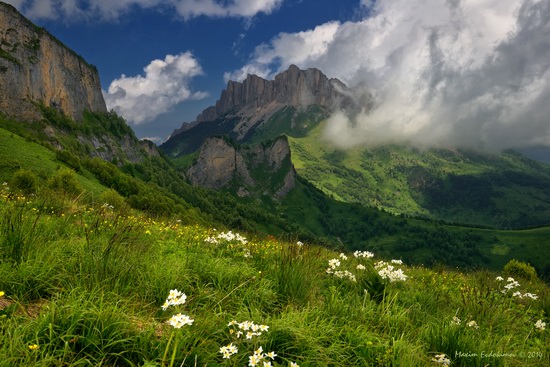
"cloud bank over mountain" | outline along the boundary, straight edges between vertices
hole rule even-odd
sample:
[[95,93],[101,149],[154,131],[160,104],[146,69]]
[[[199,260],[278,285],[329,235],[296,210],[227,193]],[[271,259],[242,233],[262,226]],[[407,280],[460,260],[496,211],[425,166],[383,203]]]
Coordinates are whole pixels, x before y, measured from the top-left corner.
[[164,60],[154,60],[144,68],[145,75],[139,75],[130,77],[123,75],[119,78],[112,81],[107,91],[104,91],[104,96],[108,109],[113,109],[128,120],[131,124],[137,125],[149,122],[161,114],[166,112],[181,102],[192,99],[200,99],[207,96],[207,92],[192,92],[190,85],[191,79],[204,73],[201,67],[190,51],[176,55],[167,55]]
[[226,73],[226,79],[243,79],[248,72],[269,78],[294,63],[302,68],[316,67],[356,88],[371,93],[375,102],[374,108],[352,116],[337,111],[327,125],[326,136],[339,146],[346,147],[361,144],[374,144],[386,142],[409,142],[422,146],[459,146],[490,149],[539,145],[550,145],[550,33],[550,2],[531,0],[518,1],[512,0],[394,0],[363,1],[358,21],[324,23],[307,31],[280,34],[268,43],[257,46],[249,63],[238,70]]

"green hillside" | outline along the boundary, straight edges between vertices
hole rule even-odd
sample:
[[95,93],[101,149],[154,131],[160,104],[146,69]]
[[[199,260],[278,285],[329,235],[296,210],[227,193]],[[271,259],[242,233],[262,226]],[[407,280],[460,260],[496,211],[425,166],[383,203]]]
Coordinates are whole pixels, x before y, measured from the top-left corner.
[[292,150],[292,160],[299,174],[328,195],[342,201],[380,208],[398,215],[418,216],[450,222],[502,228],[516,228],[544,225],[550,223],[550,194],[547,189],[550,185],[550,167],[528,159],[512,151],[492,155],[460,150],[438,149],[421,150],[411,147],[391,145],[345,150],[335,149],[322,135],[324,127],[322,123],[305,137],[289,138]]
[[[434,269],[410,265],[409,260],[386,257],[369,248],[359,252],[331,251],[313,244],[259,235],[224,231],[196,224],[183,225],[178,218],[150,217],[138,211],[123,214],[120,207],[79,205],[78,197],[40,191],[34,198],[15,195],[15,187],[3,185],[0,194],[0,367],[47,366],[241,366],[245,365],[310,367],[329,366],[438,366],[445,362],[454,366],[475,367],[482,366],[535,367],[548,365],[550,361],[549,337],[550,290],[525,263],[512,263],[496,272],[483,271],[461,272],[440,267]],[[44,202],[54,203],[54,209],[42,206]]]
[[[79,182],[78,191],[85,202],[92,204],[102,202],[101,195],[109,189],[115,190],[122,205],[145,211],[152,215],[162,216],[167,215],[178,216],[186,223],[193,223],[280,236],[288,236],[321,244],[329,248],[353,251],[370,248],[385,256],[401,257],[413,264],[435,265],[439,264],[467,269],[478,268],[501,269],[504,264],[514,258],[531,263],[543,278],[550,277],[550,228],[519,231],[503,231],[454,226],[387,213],[378,209],[329,197],[303,177],[298,177],[296,187],[280,202],[265,195],[258,198],[238,198],[226,191],[217,191],[191,186],[165,157],[149,157],[138,163],[127,163],[118,166],[97,158],[89,158],[82,154],[86,149],[78,145],[78,140],[69,138],[65,151],[55,150],[51,144],[41,145],[32,131],[24,130],[28,138],[23,138],[12,132],[0,130],[1,181],[10,183],[19,171],[36,176],[36,186],[49,187],[53,185],[51,178],[69,173]],[[15,123],[4,122],[5,126],[14,130]],[[177,160],[182,164],[185,155]]]

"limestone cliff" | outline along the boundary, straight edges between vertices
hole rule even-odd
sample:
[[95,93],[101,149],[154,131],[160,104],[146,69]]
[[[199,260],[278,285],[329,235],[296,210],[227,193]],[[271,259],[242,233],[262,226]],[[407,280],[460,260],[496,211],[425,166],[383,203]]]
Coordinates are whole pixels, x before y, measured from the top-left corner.
[[99,76],[97,70],[83,59],[43,29],[36,26],[17,11],[14,7],[0,2],[0,112],[7,116],[21,120],[37,120],[41,118],[40,112],[34,103],[41,103],[49,107],[54,107],[75,120],[80,120],[85,109],[95,112],[106,112],[106,107],[101,90]]
[[214,121],[221,118],[239,120],[232,130],[236,139],[241,140],[250,133],[251,129],[266,121],[274,114],[284,108],[289,107],[303,108],[314,105],[329,111],[335,108],[346,108],[354,103],[349,89],[338,79],[329,79],[319,70],[314,68],[303,70],[292,64],[287,70],[275,76],[273,80],[267,80],[255,75],[250,75],[242,82],[229,81],[226,89],[222,91],[220,98],[215,105],[204,110],[192,124],[184,124],[180,129],[176,129],[170,138],[191,130],[201,123]]
[[216,189],[223,188],[228,188],[235,191],[240,196],[250,196],[259,194],[272,196],[279,199],[285,196],[295,185],[296,172],[290,161],[290,148],[286,137],[281,137],[268,144],[252,146],[237,146],[220,137],[206,138],[202,145],[195,163],[186,171],[185,175],[193,185]]

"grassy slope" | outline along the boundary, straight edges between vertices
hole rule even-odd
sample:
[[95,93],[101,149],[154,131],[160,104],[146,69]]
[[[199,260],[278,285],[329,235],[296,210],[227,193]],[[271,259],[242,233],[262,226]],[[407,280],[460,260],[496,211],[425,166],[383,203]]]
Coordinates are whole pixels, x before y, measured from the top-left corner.
[[[550,338],[547,330],[537,330],[534,325],[538,321],[549,323],[550,289],[542,283],[518,278],[520,285],[512,290],[537,294],[537,300],[500,293],[507,281],[494,279],[500,273],[481,272],[463,273],[451,270],[396,265],[407,277],[405,281],[385,282],[372,265],[381,259],[378,254],[372,259],[339,254],[307,243],[303,246],[273,238],[248,236],[248,242],[219,238],[220,232],[196,225],[184,226],[173,220],[152,219],[136,212],[126,216],[105,208],[76,207],[71,199],[67,208],[61,200],[55,213],[42,212],[38,204],[42,199],[6,197],[4,187],[0,196],[0,245],[0,303],[0,366],[29,366],[106,365],[129,366],[240,366],[248,364],[250,355],[261,346],[264,352],[276,352],[273,366],[289,366],[292,361],[302,367],[335,366],[437,366],[431,359],[444,352],[455,366],[542,366],[550,363]],[[249,339],[238,338],[228,325],[232,319],[241,322],[246,320],[269,326],[268,330]],[[178,289],[188,295],[185,303],[162,311],[161,307],[170,289]],[[167,322],[177,312],[188,315],[194,323],[175,330]],[[222,358],[220,348],[231,343],[239,348],[228,360]],[[343,278],[326,272],[330,259],[338,259],[340,263],[333,271],[343,271]],[[11,261],[11,249],[18,246],[24,250],[18,261]],[[16,215],[22,218],[11,230],[5,220]],[[22,241],[13,242],[15,234],[23,234]],[[509,355],[487,357],[490,351]],[[460,318],[460,325],[452,325],[453,317]]]
[[[462,250],[461,247],[469,238],[462,238],[443,254],[436,254],[433,250],[449,240],[445,238],[433,240],[435,228],[434,224],[416,220],[398,218],[366,208],[354,207],[325,197],[310,187],[305,187],[299,183],[298,189],[291,192],[280,207],[265,203],[267,210],[275,214],[283,212],[283,218],[277,222],[267,222],[263,224],[261,218],[257,216],[256,227],[271,233],[281,233],[280,229],[284,222],[294,223],[294,229],[289,233],[306,238],[326,238],[326,245],[332,246],[340,240],[347,249],[362,249],[368,246],[375,249],[386,256],[399,256],[418,264],[429,264],[442,263],[450,265],[467,266],[485,266],[492,269],[499,269],[508,261],[513,258],[529,262],[545,274],[550,273],[550,229],[545,228],[536,230],[518,231],[496,231],[444,226],[444,231],[457,231],[462,236],[472,232],[477,238],[476,247],[480,252],[468,251],[469,261],[458,257]],[[55,154],[42,146],[0,129],[0,154],[1,160],[0,181],[9,181],[15,171],[22,168],[31,170],[46,179],[60,167],[65,167],[64,163],[55,159]],[[92,174],[83,169],[76,177],[86,192],[86,197],[90,201],[98,197],[105,189]],[[220,201],[220,194],[210,199],[203,192],[202,201],[197,201],[194,205],[213,203],[219,211],[236,209],[234,205],[224,208],[230,203]],[[240,226],[237,216],[242,209],[224,220],[221,214],[209,220],[233,226]],[[204,223],[205,215],[197,211],[188,213],[188,217]],[[192,193],[182,192],[188,202],[193,203]],[[402,244],[412,244],[413,249],[404,249]],[[245,205],[257,207],[258,202],[251,202]],[[422,229],[422,234],[417,232],[418,228]],[[252,224],[251,219],[244,219]],[[161,177],[157,173],[157,181]],[[167,180],[173,182],[173,178]]]
[[[69,168],[62,162],[56,159],[55,153],[43,146],[27,140],[17,135],[0,128],[0,181],[4,182],[10,180],[14,173],[20,169],[25,169],[33,171],[38,175],[47,178],[54,172],[60,168]],[[83,189],[92,196],[101,194],[106,188],[99,183],[87,170],[76,176]]]
[[387,257],[392,256],[406,259],[409,263],[430,265],[443,264],[454,267],[469,268],[481,267],[496,270],[500,269],[513,258],[530,263],[547,277],[550,273],[550,227],[524,230],[499,230],[454,226],[410,218],[402,218],[358,205],[353,205],[328,198],[301,178],[296,186],[275,210],[283,212],[288,219],[301,224],[315,236],[327,238],[328,245],[341,242],[341,249],[352,250],[370,248]]
[[400,146],[384,146],[366,149],[359,148],[342,151],[334,148],[322,138],[323,127],[321,123],[306,137],[290,139],[293,161],[298,173],[324,192],[339,200],[381,208],[396,214],[419,215],[453,222],[504,227],[514,227],[548,223],[550,216],[550,198],[545,188],[550,181],[550,167],[528,160],[514,153],[509,153],[497,156],[484,156],[461,151],[439,150],[422,151]]

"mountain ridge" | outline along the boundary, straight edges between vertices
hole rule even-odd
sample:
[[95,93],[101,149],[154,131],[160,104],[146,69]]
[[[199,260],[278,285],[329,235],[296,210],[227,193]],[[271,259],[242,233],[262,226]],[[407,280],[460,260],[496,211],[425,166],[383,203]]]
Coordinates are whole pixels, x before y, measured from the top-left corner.
[[350,108],[356,104],[352,91],[343,83],[335,78],[329,78],[318,69],[314,68],[303,70],[292,64],[288,69],[276,75],[273,80],[268,80],[255,75],[249,74],[243,82],[229,81],[226,88],[222,91],[220,97],[213,106],[208,107],[199,114],[194,122],[181,124],[183,125],[174,131],[168,140],[176,138],[179,134],[190,131],[201,123],[215,121],[221,118],[229,119],[238,118],[239,122],[234,126],[230,130],[236,140],[245,140],[251,129],[255,129],[281,109],[287,107],[304,108],[315,105],[324,109],[327,113],[336,108]]

